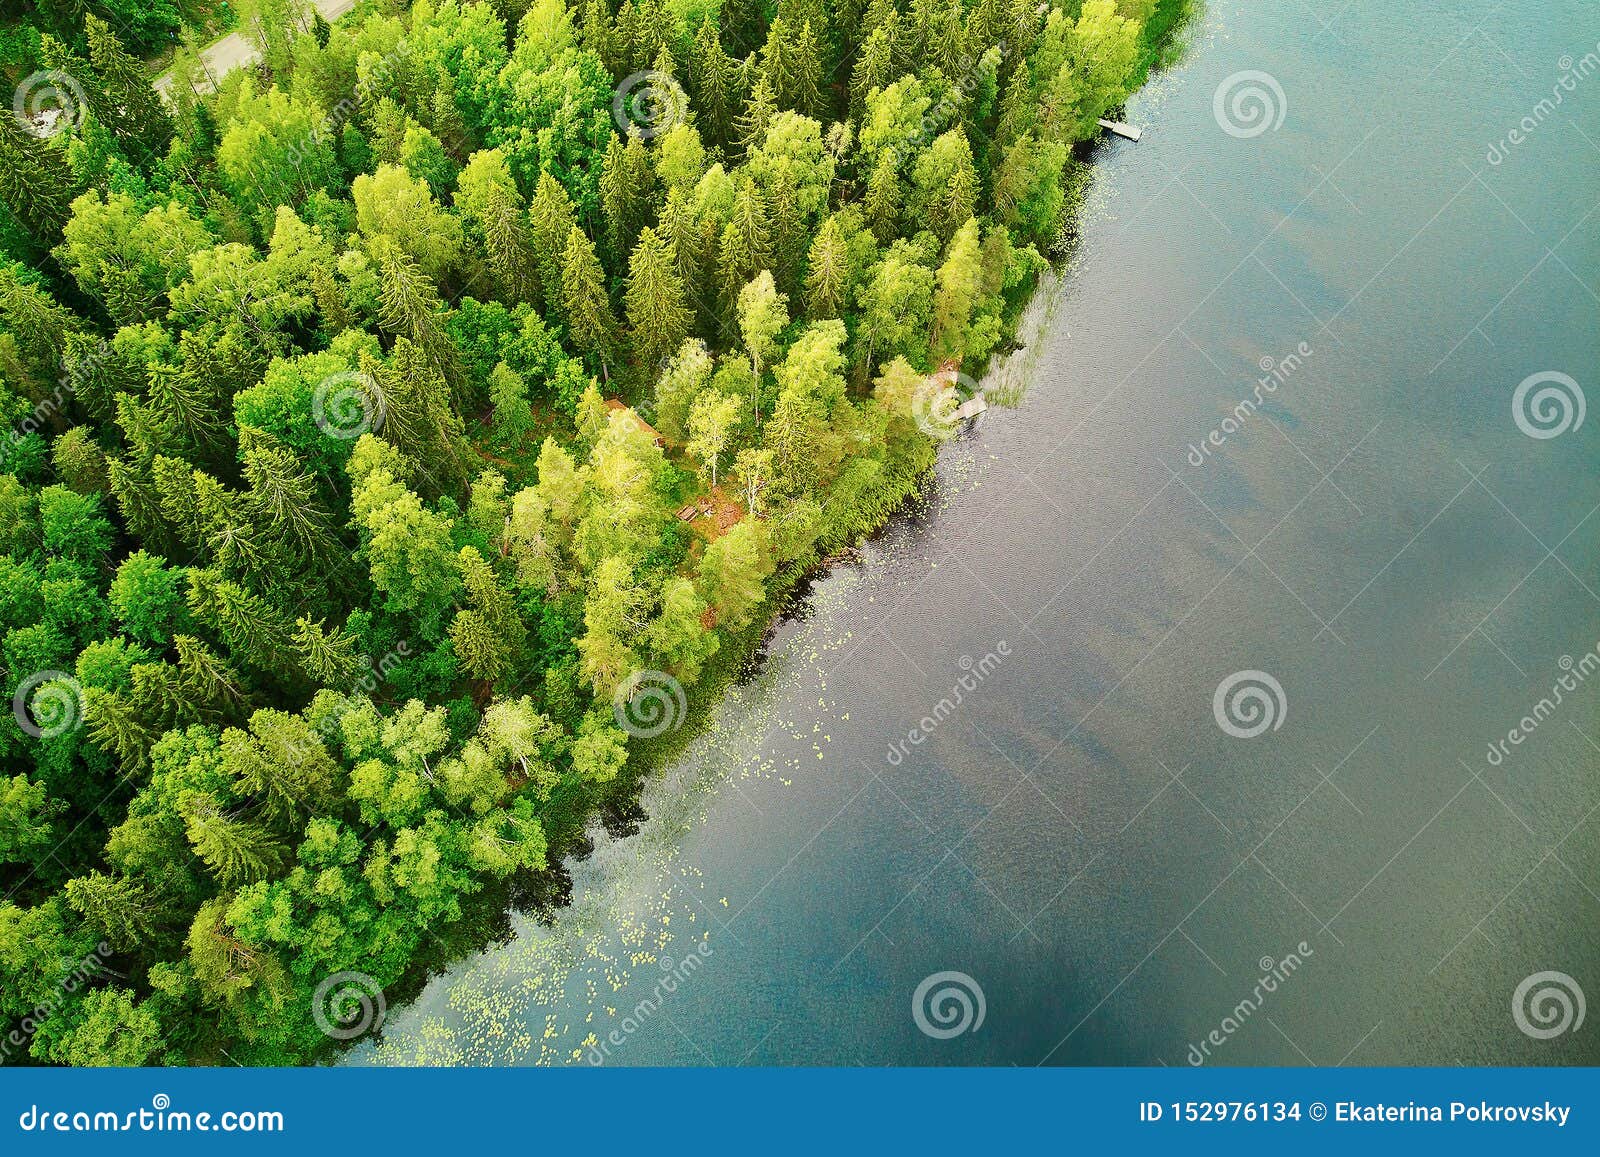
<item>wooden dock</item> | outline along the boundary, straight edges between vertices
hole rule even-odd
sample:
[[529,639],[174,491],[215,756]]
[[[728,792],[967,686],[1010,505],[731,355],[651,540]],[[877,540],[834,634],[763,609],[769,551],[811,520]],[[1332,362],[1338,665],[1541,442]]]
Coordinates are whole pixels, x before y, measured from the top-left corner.
[[1142,135],[1142,130],[1124,123],[1101,118],[1097,122],[1102,128],[1135,142],[1139,141]]
[[954,412],[954,420],[959,422],[986,412],[988,406],[983,394],[979,393],[961,404]]

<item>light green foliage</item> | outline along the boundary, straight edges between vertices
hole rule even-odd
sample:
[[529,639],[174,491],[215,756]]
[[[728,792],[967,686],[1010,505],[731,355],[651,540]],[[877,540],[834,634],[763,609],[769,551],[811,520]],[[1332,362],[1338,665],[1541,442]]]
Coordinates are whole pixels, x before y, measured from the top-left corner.
[[[41,738],[8,721],[0,741],[0,1037],[32,1018],[30,1042],[6,1059],[58,1064],[310,1063],[332,1050],[310,1012],[322,977],[363,972],[388,990],[490,928],[505,897],[536,895],[601,798],[625,803],[631,757],[652,740],[621,728],[612,698],[640,671],[668,672],[699,707],[709,702],[796,576],[880,524],[933,458],[917,418],[936,368],[958,360],[974,375],[1005,340],[1056,237],[1078,167],[1070,153],[1160,49],[1140,33],[1152,0],[930,2],[755,0],[426,0],[367,3],[329,27],[302,0],[252,0],[239,14],[265,59],[209,91],[189,46],[178,55],[170,113],[137,55],[165,38],[167,2],[49,0],[86,29],[77,51],[52,36],[37,54],[84,84],[89,116],[78,130],[42,141],[0,116],[0,415],[17,428],[0,470],[0,659],[14,692],[31,672],[55,672],[24,697],[35,723],[71,709],[81,724]],[[666,118],[619,129],[612,101],[633,73],[664,89]]]
[[357,175],[351,189],[360,231],[369,241],[380,236],[389,237],[430,276],[438,277],[459,259],[462,245],[462,231],[459,219],[445,212],[435,200],[429,185],[398,165],[380,165],[376,173]]

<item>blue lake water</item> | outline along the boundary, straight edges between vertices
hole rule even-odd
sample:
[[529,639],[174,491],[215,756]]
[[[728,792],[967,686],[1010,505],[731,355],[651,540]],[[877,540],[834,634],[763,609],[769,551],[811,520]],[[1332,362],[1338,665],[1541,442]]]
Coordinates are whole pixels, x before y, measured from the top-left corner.
[[[1600,1012],[1576,1027],[1576,990],[1600,1000],[1600,668],[1588,675],[1600,637],[1600,412],[1575,425],[1579,398],[1600,407],[1600,74],[1579,75],[1600,49],[1600,9],[1584,0],[1357,0],[1347,5],[1217,0],[1190,27],[1188,54],[1129,105],[1144,140],[1100,146],[1076,257],[1035,305],[1029,349],[996,377],[1017,399],[944,448],[930,499],[817,584],[751,684],[738,688],[679,764],[645,790],[643,827],[572,864],[573,900],[548,926],[519,918],[513,942],[453,968],[347,1059],[354,1063],[882,1064],[1563,1064],[1600,1062]],[[1266,698],[1213,705],[1220,686],[1247,672]]]

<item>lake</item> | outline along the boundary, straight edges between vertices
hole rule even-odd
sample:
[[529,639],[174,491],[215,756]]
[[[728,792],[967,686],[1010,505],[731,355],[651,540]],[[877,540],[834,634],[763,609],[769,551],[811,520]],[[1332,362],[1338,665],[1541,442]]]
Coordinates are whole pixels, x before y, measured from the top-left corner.
[[1218,0],[1194,19],[1187,54],[1126,109],[1145,137],[1099,145],[1076,255],[1033,305],[1027,347],[991,383],[1015,397],[943,449],[927,500],[818,582],[773,638],[763,666],[641,801],[647,820],[571,864],[573,898],[548,927],[518,916],[513,942],[455,966],[346,1059],[351,1063],[580,1064],[1568,1064],[1600,1062],[1600,1025],[1577,1026],[1580,993],[1600,994],[1600,415],[1581,415],[1600,395],[1600,12],[1582,0],[1351,2]]

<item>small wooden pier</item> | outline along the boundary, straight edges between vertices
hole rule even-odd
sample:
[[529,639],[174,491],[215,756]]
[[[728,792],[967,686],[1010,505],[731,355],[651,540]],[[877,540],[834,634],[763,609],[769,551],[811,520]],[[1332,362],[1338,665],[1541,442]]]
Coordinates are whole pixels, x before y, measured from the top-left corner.
[[1114,121],[1101,117],[1097,122],[1100,127],[1135,142],[1139,141],[1142,135],[1142,129],[1120,122]]

